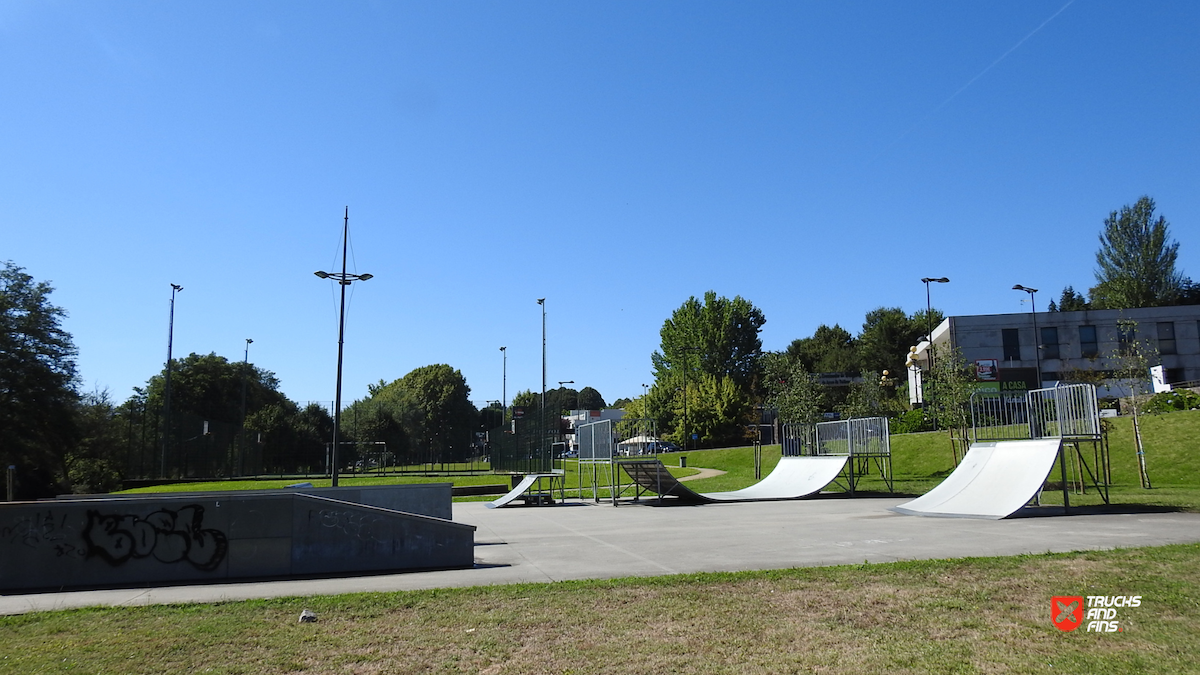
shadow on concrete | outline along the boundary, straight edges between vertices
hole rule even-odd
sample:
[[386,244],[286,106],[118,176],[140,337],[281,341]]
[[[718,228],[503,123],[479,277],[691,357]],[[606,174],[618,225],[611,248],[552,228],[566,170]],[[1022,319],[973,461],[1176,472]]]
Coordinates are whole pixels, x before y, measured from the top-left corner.
[[1182,512],[1182,509],[1174,507],[1139,504],[1102,504],[1098,505],[1072,506],[1068,510],[1061,506],[1044,506],[1024,507],[1011,515],[1009,519],[1026,518],[1032,518],[1071,515],[1123,515],[1156,514]]

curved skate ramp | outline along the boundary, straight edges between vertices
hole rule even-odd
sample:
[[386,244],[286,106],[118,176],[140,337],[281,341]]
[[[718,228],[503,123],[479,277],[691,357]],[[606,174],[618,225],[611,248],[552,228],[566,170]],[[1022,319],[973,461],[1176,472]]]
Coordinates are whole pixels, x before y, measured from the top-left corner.
[[1044,439],[974,443],[958,467],[941,483],[923,496],[892,508],[896,512],[910,515],[991,519],[1006,518],[1020,509],[1038,493],[1051,471],[1060,451],[1061,439]]
[[531,474],[525,476],[510,492],[493,501],[487,503],[487,508],[497,508],[505,506],[509,504],[529,490],[542,478],[554,476],[556,474]]
[[696,493],[678,481],[659,460],[622,461],[621,465],[632,480],[645,490],[667,496],[676,496],[683,502],[698,503],[780,500],[799,499],[816,493],[836,479],[846,465],[849,458],[845,456],[820,456],[816,457],[783,457],[772,472],[760,482],[741,490],[726,492]]
[[809,496],[818,492],[836,479],[846,465],[849,456],[809,456],[805,457],[782,457],[773,471],[760,482],[741,490],[726,492],[703,493],[703,496],[716,501],[750,501],[795,499]]

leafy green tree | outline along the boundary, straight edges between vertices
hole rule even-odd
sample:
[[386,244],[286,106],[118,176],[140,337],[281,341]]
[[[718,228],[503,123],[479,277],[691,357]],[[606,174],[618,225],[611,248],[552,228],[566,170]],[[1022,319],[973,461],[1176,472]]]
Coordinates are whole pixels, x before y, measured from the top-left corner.
[[704,296],[703,304],[693,296],[673,313],[660,330],[661,346],[651,357],[656,382],[663,382],[685,376],[689,380],[703,374],[719,377],[728,375],[747,397],[754,391],[760,371],[761,341],[759,334],[765,321],[763,313],[750,302],[738,296],[731,300],[709,291]]
[[547,390],[546,394],[547,408],[548,413],[561,414],[574,409],[578,409],[578,392],[573,389],[565,387]]
[[[189,414],[205,420],[239,424],[241,417],[241,394],[244,381],[246,389],[246,409],[248,414],[268,405],[279,405],[290,402],[279,389],[280,384],[274,373],[240,361],[231,361],[214,353],[203,355],[192,353],[182,359],[173,359],[171,383],[171,414]],[[158,410],[162,407],[165,390],[165,368],[162,373],[153,376],[143,390],[150,410]]]
[[695,434],[700,447],[724,447],[743,444],[746,440],[746,426],[750,421],[752,406],[729,375],[718,377],[704,373],[694,382],[689,382],[685,429],[677,429],[674,440],[685,447],[686,435]]
[[1184,290],[1184,278],[1175,268],[1179,244],[1170,239],[1168,222],[1162,216],[1154,217],[1155,203],[1149,196],[1143,196],[1132,206],[1124,206],[1118,211],[1113,211],[1104,222],[1104,229],[1099,237],[1101,246],[1096,255],[1096,285],[1090,290],[1091,304],[1098,309],[1119,309],[1173,305]]
[[817,373],[856,373],[860,371],[859,363],[858,344],[854,337],[837,323],[832,327],[821,324],[811,337],[798,339],[792,342],[787,349],[788,355],[799,362],[808,372]]
[[67,455],[66,460],[68,482],[72,493],[104,493],[120,489],[122,477],[120,457],[126,448],[122,432],[123,425],[107,391],[96,391],[81,396],[77,406],[76,421],[78,434],[77,443]]
[[809,424],[820,422],[826,409],[827,397],[825,389],[805,367],[799,359],[789,357],[786,353],[773,352],[763,355],[766,388],[768,393],[766,402],[777,409],[781,422]]
[[580,390],[578,394],[578,409],[591,410],[600,410],[606,408],[606,404],[599,391],[589,386]]
[[478,423],[478,412],[469,399],[470,389],[460,371],[444,363],[417,368],[389,384],[373,388],[369,399],[393,421],[398,420],[407,438],[408,456],[417,461],[442,462],[462,461],[470,456],[474,432]]
[[621,409],[626,407],[633,399],[622,397],[614,401],[609,405],[604,407],[610,409]]
[[874,417],[886,414],[886,392],[880,381],[879,373],[869,372],[864,374],[859,380],[850,384],[848,394],[844,402],[835,409],[844,418]]
[[511,404],[514,407],[524,407],[532,409],[540,408],[541,400],[540,393],[529,390],[524,390],[518,392],[513,398]]
[[902,309],[880,307],[867,314],[858,340],[860,365],[863,370],[879,372],[886,370],[893,373],[901,372],[910,347],[917,344],[918,338],[926,334],[930,325],[936,327],[944,317],[936,309],[928,321],[923,310],[909,317]]
[[50,303],[51,286],[45,282],[37,282],[20,267],[8,261],[0,269],[0,463],[17,466],[17,496],[24,498],[48,496],[64,489],[67,481],[67,451],[75,446],[78,435],[76,415],[79,398],[76,388],[76,351],[70,335],[60,326],[66,311]]

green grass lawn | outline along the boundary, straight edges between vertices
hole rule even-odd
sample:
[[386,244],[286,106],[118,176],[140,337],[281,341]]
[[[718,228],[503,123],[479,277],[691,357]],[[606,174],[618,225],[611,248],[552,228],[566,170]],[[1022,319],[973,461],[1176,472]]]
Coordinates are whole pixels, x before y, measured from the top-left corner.
[[[1143,417],[1142,429],[1149,472],[1154,489],[1144,491],[1138,481],[1130,418],[1118,418],[1110,421],[1110,461],[1113,479],[1110,498],[1114,503],[1162,506],[1200,512],[1200,411],[1183,411]],[[891,437],[892,459],[895,492],[904,495],[921,495],[939,483],[955,468],[951,443],[946,431],[895,435]],[[677,477],[695,474],[694,468],[676,469],[681,455],[687,455],[689,467],[715,468],[727,472],[723,475],[689,482],[688,487],[698,492],[733,491],[755,483],[752,447],[740,447],[661,454],[660,458]],[[445,476],[342,476],[341,485],[375,485],[449,481],[457,485],[507,484],[508,476],[501,473]],[[126,493],[279,488],[298,482],[298,478],[248,481],[218,481],[140,488]],[[764,446],[762,457],[762,476],[768,475],[780,458],[780,446]],[[565,461],[567,495],[576,495],[579,482],[577,461]],[[859,485],[860,491],[884,493],[887,487],[876,474],[865,477]],[[1084,494],[1071,495],[1072,505],[1091,505],[1103,502],[1089,485]],[[1041,502],[1045,504],[1062,504],[1061,492],[1045,491]],[[456,497],[458,501],[491,500],[494,496]],[[329,479],[305,479],[317,486],[329,486]],[[584,495],[591,496],[590,480],[585,476]],[[1050,476],[1052,483],[1060,480],[1057,468]]]
[[[188,605],[85,609],[0,617],[0,673],[213,673],[251,675],[273,673],[572,673],[1195,673],[1200,637],[1200,544],[1153,548],[734,573],[516,585]],[[1118,611],[1121,633],[1060,632],[1051,623],[1052,595],[1141,595],[1141,607]],[[303,608],[316,612],[317,623],[296,622]]]

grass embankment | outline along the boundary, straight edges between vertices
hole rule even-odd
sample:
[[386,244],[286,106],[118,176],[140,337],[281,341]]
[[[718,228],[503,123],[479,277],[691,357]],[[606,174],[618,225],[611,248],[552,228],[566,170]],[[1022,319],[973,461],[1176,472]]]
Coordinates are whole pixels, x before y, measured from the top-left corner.
[[[280,479],[226,480],[174,484],[137,488],[123,491],[117,494],[136,494],[278,489],[298,483],[310,483],[315,487],[328,487],[332,484],[329,478],[293,478]],[[468,475],[396,475],[390,476],[368,475],[344,475],[339,478],[339,486],[366,486],[450,482],[457,486],[498,485],[508,485],[510,478],[508,474],[483,473]],[[579,481],[578,462],[568,459],[565,463],[564,483],[568,496],[575,496],[578,491]],[[696,469],[671,467],[670,472],[678,478],[698,474]],[[478,496],[456,497],[456,501],[494,500],[496,496]],[[584,484],[584,494],[591,496],[590,472],[585,471]]]
[[[1131,419],[1126,417],[1109,420],[1110,465],[1112,478],[1110,497],[1112,503],[1154,505],[1200,512],[1200,411],[1181,411],[1172,413],[1141,417],[1141,423],[1147,463],[1153,489],[1142,489],[1138,477]],[[898,494],[919,495],[936,486],[954,469],[951,441],[947,432],[928,432],[891,436],[894,488]],[[687,454],[689,465],[710,467],[728,471],[722,476],[689,482],[688,487],[701,492],[737,489],[754,483],[753,456],[751,447],[663,454],[664,463],[678,464],[678,455]],[[1088,483],[1083,494],[1071,493],[1072,506],[1103,504],[1099,493]],[[886,486],[873,468],[872,473],[860,482],[859,489],[865,492],[886,492]],[[779,460],[780,446],[765,446],[763,450],[763,475],[767,475]],[[1056,490],[1043,491],[1041,502],[1047,505],[1062,504],[1061,492]],[[1057,464],[1048,479],[1052,484],[1062,482]],[[1085,444],[1082,449],[1089,465],[1094,464],[1090,446]],[[1069,467],[1068,476],[1074,477],[1076,470]]]
[[[1110,419],[1110,463],[1113,482],[1110,498],[1115,503],[1155,505],[1200,511],[1200,411],[1184,411],[1142,417],[1142,430],[1149,473],[1154,489],[1142,490],[1138,477],[1130,417]],[[895,492],[905,495],[921,495],[942,481],[954,468],[950,438],[944,431],[891,436],[892,464]],[[694,468],[677,469],[680,455],[687,455],[689,467],[715,468],[727,472],[723,475],[689,482],[688,487],[702,493],[740,489],[755,482],[752,447],[666,453],[659,457],[679,477],[695,474]],[[482,485],[506,483],[508,476],[496,474],[442,476],[342,476],[340,485],[372,485],[451,481],[456,485]],[[295,478],[251,481],[221,481],[140,488],[129,493],[278,488],[297,482]],[[768,475],[780,458],[780,446],[763,446],[762,475]],[[886,486],[875,470],[858,484],[862,492],[886,493]],[[1090,505],[1103,503],[1098,494],[1089,484],[1083,494],[1072,494],[1071,505]],[[577,462],[565,462],[568,495],[574,495],[579,482]],[[1061,504],[1061,492],[1045,491],[1041,499],[1043,504]],[[329,486],[329,479],[305,479],[317,486]],[[584,495],[591,496],[590,477],[584,476]],[[493,499],[493,497],[457,497],[456,501]],[[1049,481],[1061,481],[1056,467]],[[1085,446],[1085,454],[1091,463],[1090,449]]]
[[[527,673],[778,673],[819,672],[1194,673],[1200,647],[1200,544],[1142,549],[696,575],[271,600],[201,605],[88,609],[0,617],[3,646],[0,673],[374,673],[447,672]],[[1051,623],[1052,595],[1141,595],[1141,607],[1117,610],[1121,633],[1059,632]],[[307,607],[318,615],[317,623],[297,624],[298,614]]]

